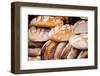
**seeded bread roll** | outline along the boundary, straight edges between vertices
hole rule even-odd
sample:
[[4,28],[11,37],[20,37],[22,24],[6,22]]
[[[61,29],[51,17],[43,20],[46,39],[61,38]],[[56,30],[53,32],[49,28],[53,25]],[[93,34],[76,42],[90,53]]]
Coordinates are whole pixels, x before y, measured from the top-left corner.
[[63,20],[64,18],[63,17],[59,17],[47,16],[39,16],[33,19],[32,20],[30,23],[31,26],[43,27],[47,27],[50,28],[54,27],[58,25],[63,25],[64,24]]

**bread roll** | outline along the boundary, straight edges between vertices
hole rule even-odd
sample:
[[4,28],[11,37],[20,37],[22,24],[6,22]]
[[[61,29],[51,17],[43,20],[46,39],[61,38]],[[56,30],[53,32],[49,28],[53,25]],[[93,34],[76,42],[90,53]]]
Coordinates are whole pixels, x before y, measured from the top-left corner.
[[34,41],[38,42],[37,41],[41,42],[46,41],[48,40],[48,36],[50,29],[44,28],[38,28],[33,26],[29,28],[28,32],[28,36],[29,40],[36,42]]
[[62,17],[58,17],[46,16],[39,16],[37,17],[32,19],[32,22],[31,20],[30,25],[40,27],[46,27],[50,28],[54,27],[58,25],[63,25],[64,23],[63,22],[63,18]]
[[83,34],[79,35],[74,35],[70,37],[69,41],[70,45],[71,45],[75,48],[80,49],[87,49],[88,47],[88,38],[87,34]]
[[88,21],[80,20],[82,21],[77,21],[74,25],[74,32],[75,34],[82,33],[88,33]]
[[60,42],[61,41],[68,41],[71,36],[73,35],[73,31],[71,27],[72,26],[67,25],[63,25],[65,26],[57,26],[50,31],[48,37],[49,35],[49,39]]

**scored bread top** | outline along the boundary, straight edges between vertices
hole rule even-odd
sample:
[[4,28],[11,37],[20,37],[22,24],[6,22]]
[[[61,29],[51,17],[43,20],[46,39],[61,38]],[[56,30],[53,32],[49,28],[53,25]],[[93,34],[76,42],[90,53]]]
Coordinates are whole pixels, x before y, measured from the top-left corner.
[[73,35],[73,31],[72,26],[66,25],[62,25],[64,26],[57,26],[50,31],[48,37],[49,35],[49,39],[56,41],[59,41],[57,42],[62,41],[68,41],[71,36]]
[[37,17],[32,19],[30,23],[31,26],[44,27],[46,27],[51,28],[59,25],[63,25],[64,24],[63,20],[68,18],[66,17],[60,17],[46,16],[39,16]]
[[73,28],[74,32],[75,34],[80,33],[88,33],[88,21],[82,20],[81,21],[77,21],[74,25],[74,28],[73,26],[74,29]]
[[70,37],[69,41],[70,45],[71,45],[75,48],[80,49],[87,49],[88,47],[88,35],[86,34],[82,34],[78,35],[74,35]]

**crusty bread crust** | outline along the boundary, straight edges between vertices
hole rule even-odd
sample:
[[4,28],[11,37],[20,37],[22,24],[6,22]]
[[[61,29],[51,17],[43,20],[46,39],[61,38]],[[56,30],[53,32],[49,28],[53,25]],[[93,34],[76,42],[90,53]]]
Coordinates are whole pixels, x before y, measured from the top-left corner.
[[64,24],[63,19],[65,18],[61,17],[57,17],[47,16],[38,16],[38,17],[33,19],[30,24],[32,26],[42,27],[46,27],[51,28],[59,25],[63,25]]
[[49,35],[49,39],[59,42],[62,41],[68,41],[70,37],[74,34],[72,28],[71,30],[71,26],[68,26],[64,25],[62,26],[57,26],[50,31],[48,37]]

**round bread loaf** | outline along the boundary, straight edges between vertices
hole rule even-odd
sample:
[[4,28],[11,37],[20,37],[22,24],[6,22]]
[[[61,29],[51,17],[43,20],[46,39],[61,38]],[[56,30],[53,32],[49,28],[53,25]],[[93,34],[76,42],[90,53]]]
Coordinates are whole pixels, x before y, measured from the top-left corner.
[[88,33],[88,21],[82,20],[81,21],[77,21],[74,25],[74,28],[73,26],[74,29],[73,28],[74,32],[75,34],[84,33]]
[[70,45],[71,45],[75,48],[80,49],[87,49],[88,47],[88,38],[87,34],[83,34],[79,35],[74,35],[70,37],[69,41]]
[[73,35],[73,31],[72,26],[66,25],[62,25],[64,26],[57,26],[50,31],[48,37],[49,35],[49,39],[59,42],[62,41],[68,41],[71,36]]

